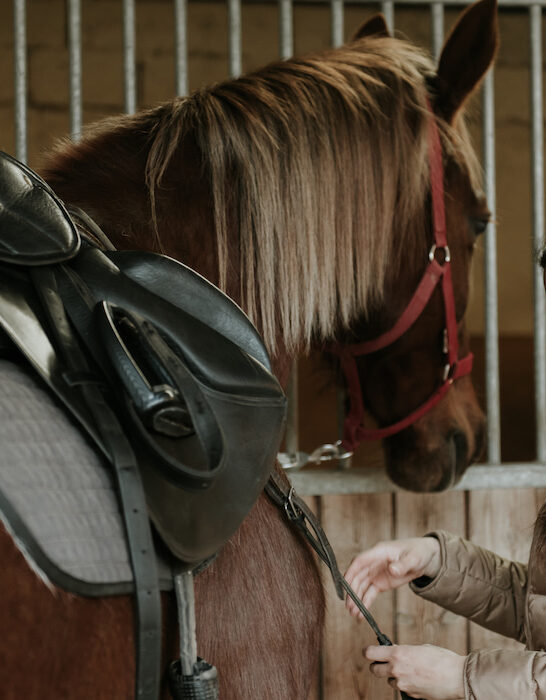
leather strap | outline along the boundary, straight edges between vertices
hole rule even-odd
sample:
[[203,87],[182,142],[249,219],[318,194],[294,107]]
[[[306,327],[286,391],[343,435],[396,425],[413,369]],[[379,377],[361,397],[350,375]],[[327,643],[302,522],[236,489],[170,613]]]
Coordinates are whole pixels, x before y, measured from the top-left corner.
[[[292,487],[286,483],[285,479],[276,472],[272,472],[264,488],[265,491],[272,501],[282,509],[289,520],[295,524],[305,537],[309,543],[330,569],[338,597],[343,600],[343,591],[342,576],[339,570],[334,552],[322,528],[307,505],[297,495]],[[307,525],[311,526],[312,532]]]
[[345,449],[351,450],[362,441],[383,439],[391,436],[410,426],[434,407],[446,394],[455,380],[471,372],[474,355],[470,353],[453,366],[453,372],[447,378],[426,401],[413,411],[402,419],[385,427],[374,429],[365,428],[362,421],[364,413],[364,407],[356,363],[352,356],[343,356],[339,359],[347,381],[348,393],[351,408],[345,419],[344,428],[344,437],[342,443]]
[[[215,416],[199,384],[190,373],[183,360],[163,339],[151,323],[136,314],[104,302],[97,307],[97,312],[102,341],[117,376],[124,386],[124,401],[132,423],[136,427],[141,438],[153,450],[155,467],[172,483],[185,488],[202,489],[209,487],[214,481],[221,466],[224,449],[223,438]],[[207,462],[203,469],[193,468],[172,456],[155,440],[145,424],[148,412],[153,423],[154,431],[168,435],[180,431],[195,432],[199,438]],[[115,308],[133,334],[133,347],[139,351],[141,362],[137,363],[131,355],[131,350],[116,331],[114,318]],[[144,375],[143,365],[148,365],[149,371],[165,381],[154,389]],[[162,408],[162,394],[168,395]]]
[[[362,440],[375,440],[389,437],[407,428],[433,408],[445,395],[455,380],[471,372],[473,361],[472,352],[458,360],[457,323],[452,278],[450,253],[447,243],[445,213],[442,154],[441,142],[435,117],[429,103],[429,162],[432,202],[432,217],[434,233],[434,242],[429,253],[429,262],[417,288],[404,311],[392,328],[375,339],[351,345],[334,345],[330,351],[339,357],[342,371],[345,377],[350,408],[345,420],[342,444],[345,450],[352,451]],[[364,405],[355,357],[373,353],[389,346],[405,334],[421,315],[440,281],[443,296],[445,319],[445,351],[446,361],[443,382],[426,401],[404,418],[389,425],[375,429],[365,429],[364,424]],[[439,260],[436,254],[443,250],[443,259]]]
[[[351,598],[372,629],[380,645],[385,646],[392,646],[392,642],[388,636],[381,631],[375,619],[362,602],[340,571],[332,548],[325,533],[316,517],[283,476],[276,472],[272,472],[264,490],[274,503],[279,506],[289,520],[303,535],[329,569],[339,598],[343,600],[346,594]],[[401,700],[411,700],[406,693],[400,690]]]
[[49,319],[49,330],[54,337],[68,370],[68,383],[79,385],[81,393],[95,423],[97,432],[114,469],[119,488],[121,505],[126,528],[135,584],[136,608],[137,615],[136,674],[135,699],[140,700],[156,700],[159,692],[161,659],[161,605],[155,553],[144,493],[134,453],[115,414],[111,409],[104,395],[100,380],[92,382],[93,373],[70,327],[61,298],[58,293],[55,275],[49,267],[31,268],[30,273]]

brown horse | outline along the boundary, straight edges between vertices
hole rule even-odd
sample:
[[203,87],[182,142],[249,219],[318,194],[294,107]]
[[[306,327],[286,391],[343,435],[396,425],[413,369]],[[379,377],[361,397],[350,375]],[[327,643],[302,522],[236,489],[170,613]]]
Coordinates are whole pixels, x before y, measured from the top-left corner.
[[[432,241],[428,133],[430,100],[441,138],[445,178],[447,226],[461,357],[468,349],[463,323],[473,245],[489,216],[478,185],[476,162],[461,115],[463,105],[494,59],[497,43],[495,0],[482,0],[465,11],[447,41],[436,72],[430,59],[414,45],[389,37],[383,19],[374,17],[347,46],[276,64],[138,114],[110,119],[90,128],[79,143],[64,142],[50,157],[42,173],[64,200],[85,210],[100,224],[117,247],[161,250],[191,266],[233,296],[257,323],[273,355],[276,373],[284,383],[294,355],[336,340],[342,344],[374,338],[390,328],[403,311],[423,275]],[[318,661],[323,611],[321,582],[312,556],[272,504],[262,496],[234,538],[226,544],[216,561],[196,581],[199,653],[219,668],[223,699],[305,700]],[[2,557],[0,666],[2,670],[2,698],[131,698],[134,687],[132,604],[129,596],[87,600],[45,585],[30,568],[6,532],[0,542]],[[394,482],[418,491],[438,490],[452,484],[481,450],[483,421],[468,375],[456,381],[443,399],[410,427],[384,441],[389,472]],[[404,336],[388,347],[357,360],[365,404],[381,426],[395,422],[424,402],[442,377],[443,296],[437,289],[421,315]],[[172,599],[164,594],[165,660],[175,658],[176,628]]]

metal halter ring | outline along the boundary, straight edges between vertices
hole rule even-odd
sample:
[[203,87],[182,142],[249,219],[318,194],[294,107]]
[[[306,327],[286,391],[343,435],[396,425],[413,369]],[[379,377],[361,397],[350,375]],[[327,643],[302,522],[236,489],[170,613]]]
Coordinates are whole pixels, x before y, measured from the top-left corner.
[[436,244],[432,244],[432,246],[429,252],[429,259],[431,263],[434,260],[436,251],[438,249],[444,249],[444,263],[448,263],[451,260],[449,247],[447,245],[441,246],[437,246]]

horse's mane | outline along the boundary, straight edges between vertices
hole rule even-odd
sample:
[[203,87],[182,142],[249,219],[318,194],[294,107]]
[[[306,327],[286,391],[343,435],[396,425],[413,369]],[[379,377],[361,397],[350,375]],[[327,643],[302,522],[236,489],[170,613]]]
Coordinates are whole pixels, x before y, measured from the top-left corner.
[[[160,217],[155,218],[156,195],[178,148],[188,136],[198,145],[211,189],[216,231],[220,286],[225,288],[229,266],[234,266],[234,250],[229,246],[230,225],[237,221],[241,305],[258,324],[271,350],[280,328],[287,348],[309,344],[312,337],[325,338],[382,300],[387,264],[397,265],[392,255],[416,245],[429,213],[424,210],[428,188],[427,79],[435,75],[431,60],[412,44],[388,38],[374,38],[301,58],[275,63],[245,77],[220,83],[134,116],[116,127],[151,130],[146,175],[157,233],[161,243]],[[476,172],[473,151],[461,119],[456,129],[441,127],[444,152],[457,159],[472,175]],[[393,245],[394,235],[406,239]]]

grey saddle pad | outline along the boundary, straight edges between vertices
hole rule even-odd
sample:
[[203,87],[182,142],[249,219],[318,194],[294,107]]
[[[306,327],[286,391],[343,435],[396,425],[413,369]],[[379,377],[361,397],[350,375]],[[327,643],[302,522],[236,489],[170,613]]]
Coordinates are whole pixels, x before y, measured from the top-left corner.
[[[0,487],[0,516],[33,566],[41,571],[53,583],[69,591],[85,595],[105,595],[127,593],[133,590],[133,578],[123,522],[110,467],[63,408],[58,404],[29,367],[0,359]],[[168,591],[172,586],[168,553],[159,541],[157,547],[161,589]]]

